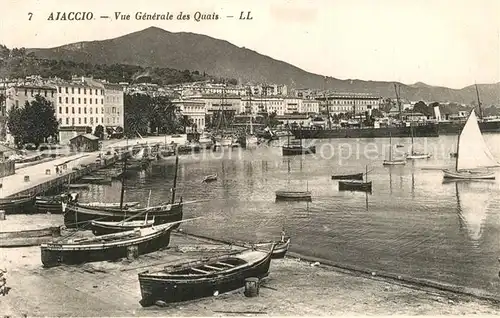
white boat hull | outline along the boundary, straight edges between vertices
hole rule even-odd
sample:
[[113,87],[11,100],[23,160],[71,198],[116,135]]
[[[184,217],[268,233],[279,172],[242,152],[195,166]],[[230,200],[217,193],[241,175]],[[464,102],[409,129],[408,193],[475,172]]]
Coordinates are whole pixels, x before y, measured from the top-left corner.
[[404,160],[384,160],[383,165],[387,166],[398,165],[405,165],[406,163],[406,161]]
[[406,159],[427,159],[431,157],[431,155],[429,154],[411,154],[406,156]]
[[495,179],[495,173],[493,172],[485,172],[463,171],[459,171],[443,170],[444,174],[444,178],[454,179],[469,180],[490,180]]

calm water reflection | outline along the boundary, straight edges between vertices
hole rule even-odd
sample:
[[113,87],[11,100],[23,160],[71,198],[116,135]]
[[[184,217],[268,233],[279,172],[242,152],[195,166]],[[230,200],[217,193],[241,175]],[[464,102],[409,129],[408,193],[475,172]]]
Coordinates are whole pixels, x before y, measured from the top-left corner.
[[[292,250],[305,254],[372,269],[453,283],[500,293],[497,258],[500,257],[499,174],[496,181],[464,182],[443,182],[442,171],[428,168],[453,167],[454,161],[448,154],[455,149],[456,136],[443,136],[438,138],[416,139],[419,148],[433,153],[432,159],[410,162],[405,166],[383,167],[382,162],[387,155],[389,140],[328,140],[316,141],[323,152],[323,158],[308,156],[283,158],[278,144],[251,150],[217,153],[218,158],[212,158],[208,152],[203,158],[180,157],[178,195],[187,200],[209,200],[186,206],[185,217],[205,216],[206,218],[182,226],[188,231],[219,238],[252,241],[276,239],[284,227],[293,238]],[[127,181],[126,199],[146,203],[150,189],[152,203],[169,200],[175,161],[171,158],[156,163],[148,170],[139,173]],[[368,179],[373,181],[373,193],[339,192],[337,182],[330,179],[332,174],[364,172],[367,164],[369,171]],[[82,196],[84,200],[101,200],[110,202],[119,200],[119,181],[111,187],[94,186]],[[313,202],[275,202],[274,190],[283,189],[306,190],[312,191]],[[484,137],[496,158],[500,159],[500,135],[491,134]],[[208,184],[200,183],[204,175],[218,173],[219,181]],[[409,139],[393,139],[393,144],[409,145]],[[378,150],[368,156],[363,153],[368,147]]]

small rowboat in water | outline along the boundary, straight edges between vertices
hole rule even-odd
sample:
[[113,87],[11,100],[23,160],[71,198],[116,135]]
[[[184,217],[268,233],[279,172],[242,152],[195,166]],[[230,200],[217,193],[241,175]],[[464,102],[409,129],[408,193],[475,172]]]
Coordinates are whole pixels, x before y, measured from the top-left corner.
[[284,191],[280,190],[275,192],[276,198],[276,200],[305,200],[310,201],[312,200],[311,193],[310,191]]
[[371,192],[372,190],[372,181],[366,182],[362,180],[347,180],[343,181],[339,181],[339,190],[341,191],[345,190],[350,191],[356,191]]
[[334,175],[332,175],[331,179],[334,180],[363,180],[363,173],[356,173],[354,174]]
[[144,307],[150,306],[159,300],[169,303],[208,297],[240,288],[245,286],[245,279],[252,277],[261,278],[268,276],[271,259],[275,245],[271,242],[264,251],[264,246],[259,247],[263,249],[251,248],[219,256],[167,267],[162,270],[153,272],[147,271],[139,274],[139,280],[142,298],[140,304]]
[[206,183],[214,181],[216,181],[218,178],[217,174],[213,174],[215,175],[211,175],[205,176],[205,177],[202,182]]

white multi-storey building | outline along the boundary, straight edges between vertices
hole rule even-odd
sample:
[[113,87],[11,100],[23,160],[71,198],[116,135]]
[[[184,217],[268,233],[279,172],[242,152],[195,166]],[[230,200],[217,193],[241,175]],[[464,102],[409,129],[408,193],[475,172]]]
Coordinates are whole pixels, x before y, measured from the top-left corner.
[[377,97],[370,94],[352,93],[336,93],[332,94],[328,94],[326,97],[318,97],[317,99],[320,103],[320,111],[325,112],[327,111],[327,106],[330,113],[350,113],[361,114],[367,111],[369,112],[374,109],[378,109],[380,104],[380,97]]
[[89,127],[93,130],[99,125],[104,125],[104,85],[100,82],[89,79],[82,78],[81,80],[68,82],[62,81],[56,83],[57,90],[56,111],[56,117],[59,122],[60,128],[80,126]]
[[206,106],[205,101],[201,100],[191,99],[186,100],[175,100],[171,102],[178,107],[181,111],[183,115],[192,120],[193,124],[195,124],[197,131],[200,132],[205,129],[205,125]]
[[109,127],[124,127],[124,90],[122,86],[117,84],[104,83],[104,125],[102,126]]

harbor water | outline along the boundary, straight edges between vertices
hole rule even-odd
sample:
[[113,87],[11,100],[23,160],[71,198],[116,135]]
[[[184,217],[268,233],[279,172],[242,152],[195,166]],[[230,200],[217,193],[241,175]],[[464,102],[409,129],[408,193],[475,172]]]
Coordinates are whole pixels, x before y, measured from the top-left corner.
[[[437,138],[415,138],[415,149],[432,153],[431,159],[409,161],[403,166],[384,167],[381,162],[389,157],[389,139],[341,139],[306,141],[316,143],[317,155],[282,157],[280,145],[286,143],[286,139],[245,150],[237,149],[180,156],[176,198],[182,196],[184,201],[198,200],[203,202],[187,204],[184,209],[184,218],[203,216],[203,221],[181,226],[188,232],[220,239],[251,242],[278,239],[283,228],[292,238],[291,250],[300,254],[328,259],[338,263],[453,284],[500,294],[499,262],[500,248],[500,168],[497,168],[497,180],[468,182],[464,181],[444,182],[441,168],[453,168],[456,160],[448,155],[456,149],[456,136],[442,136]],[[175,159],[171,157],[155,162],[148,170],[135,173],[126,182],[125,200],[147,202],[151,190],[151,205],[170,200],[173,181]],[[338,191],[338,181],[331,179],[331,175],[364,172],[368,168],[368,179],[374,183],[372,193]],[[120,181],[115,181],[112,186],[92,185],[90,189],[82,192],[81,201],[118,202],[120,195]],[[275,190],[287,190],[312,191],[312,202],[275,202]],[[484,137],[494,156],[500,160],[500,134],[485,134]],[[410,138],[396,138],[391,141],[395,151],[401,153],[409,150]],[[211,183],[202,183],[203,177],[217,172],[218,180]]]

